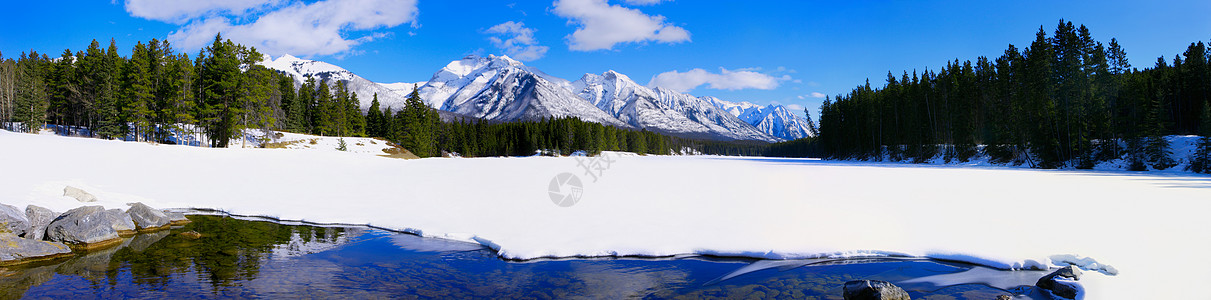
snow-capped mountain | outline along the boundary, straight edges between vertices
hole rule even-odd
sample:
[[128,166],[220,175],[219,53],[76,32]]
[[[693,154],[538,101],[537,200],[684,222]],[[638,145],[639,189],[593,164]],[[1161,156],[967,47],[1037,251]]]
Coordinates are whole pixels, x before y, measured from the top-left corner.
[[414,83],[405,83],[383,84],[372,82],[338,66],[324,62],[298,58],[287,54],[276,59],[272,59],[266,55],[264,60],[259,64],[286,74],[294,78],[296,87],[301,85],[309,77],[314,77],[317,83],[326,80],[334,87],[338,80],[344,81],[349,91],[357,95],[362,110],[368,109],[375,94],[377,93],[381,108],[392,107],[397,109],[403,107],[404,100],[411,91]]
[[598,108],[636,128],[644,128],[659,132],[683,136],[717,138],[722,137],[727,139],[777,141],[777,138],[763,133],[713,104],[705,99],[660,88],[653,89],[637,84],[627,76],[611,70],[600,75],[594,74],[587,74],[571,84],[572,89],[582,98],[592,103]]
[[716,107],[727,111],[741,120],[755,127],[762,132],[786,140],[792,140],[811,136],[807,120],[792,112],[784,106],[772,104],[764,107],[748,102],[731,102],[707,96]]
[[550,76],[506,56],[490,55],[486,57],[472,56],[452,62],[435,74],[418,92],[427,103],[442,110],[484,119],[500,121],[533,120],[574,116],[587,121],[623,127],[631,127],[571,92],[570,84],[565,80]]
[[777,141],[808,136],[806,121],[778,105],[764,107],[746,102],[730,102],[712,97],[698,97],[665,89],[648,87],[637,83],[625,75],[611,70],[601,74],[587,74],[573,82],[549,75],[506,56],[470,56],[451,62],[437,72],[427,82],[375,83],[333,64],[285,55],[276,59],[267,56],[260,64],[293,77],[297,87],[310,77],[333,84],[339,80],[345,82],[350,91],[357,94],[363,111],[369,107],[372,97],[377,93],[381,108],[393,107],[399,110],[415,86],[423,101],[453,119],[470,117],[502,122],[574,116],[583,120],[627,128],[639,128],[686,137],[715,139]]

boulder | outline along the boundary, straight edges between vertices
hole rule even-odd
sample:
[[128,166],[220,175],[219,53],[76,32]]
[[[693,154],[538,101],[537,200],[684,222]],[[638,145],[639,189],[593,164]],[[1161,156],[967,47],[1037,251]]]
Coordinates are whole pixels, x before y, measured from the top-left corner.
[[186,231],[188,232],[184,232],[177,234],[187,239],[193,240],[201,238],[202,236],[201,234],[195,231]]
[[72,197],[81,202],[96,202],[97,198],[93,195],[81,189],[75,187],[69,186],[64,187],[64,196]]
[[86,206],[69,210],[50,222],[46,231],[47,240],[91,248],[101,247],[121,241],[114,224],[122,222],[117,215],[108,212],[101,206]]
[[164,209],[164,213],[168,216],[171,225],[182,225],[191,222],[183,213],[177,212],[172,212]]
[[152,208],[142,203],[133,203],[127,213],[133,220],[136,225],[138,230],[154,230],[166,228],[171,223],[171,219],[163,212]]
[[105,214],[109,215],[109,218],[113,220],[111,225],[118,234],[122,236],[130,236],[135,234],[138,228],[130,215],[119,209],[111,209],[105,211]]
[[25,212],[26,216],[30,222],[30,230],[25,234],[25,238],[36,240],[41,240],[45,239],[46,233],[46,227],[60,214],[47,208],[33,205],[28,205]]
[[11,233],[0,233],[0,266],[19,264],[34,261],[48,259],[70,254],[73,251],[66,245],[58,242],[42,241],[37,241],[23,238]]
[[1011,300],[1012,298],[1011,296],[1007,295],[999,295],[994,299],[997,300]]
[[911,299],[908,293],[902,289],[886,281],[868,280],[857,280],[845,282],[843,298],[847,300],[907,300]]
[[1076,282],[1082,274],[1080,270],[1073,266],[1066,266],[1055,271],[1039,279],[1035,286],[1044,289],[1056,296],[1067,299],[1078,299],[1079,295],[1083,293],[1083,288]]
[[19,236],[24,236],[29,229],[30,223],[27,217],[18,209],[16,207],[4,204],[0,204],[0,232],[7,232]]

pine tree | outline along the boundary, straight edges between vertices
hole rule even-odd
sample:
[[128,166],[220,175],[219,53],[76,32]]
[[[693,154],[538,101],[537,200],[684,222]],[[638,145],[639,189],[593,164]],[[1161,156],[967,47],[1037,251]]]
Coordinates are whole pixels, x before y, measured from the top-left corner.
[[44,60],[38,57],[36,52],[32,51],[27,55],[23,52],[16,64],[17,70],[15,81],[16,91],[13,112],[14,121],[21,123],[20,130],[28,132],[35,133],[43,127],[47,120],[47,109],[49,105],[46,90],[46,85],[43,72],[44,68]]
[[329,136],[337,134],[337,118],[333,103],[333,96],[329,88],[329,83],[325,80],[316,84],[314,111],[312,115],[312,123],[314,127],[313,134]]
[[1189,158],[1189,162],[1187,170],[1199,173],[1211,173],[1211,105],[1205,105],[1201,117],[1200,132],[1201,136],[1198,143],[1196,151]]
[[280,110],[283,114],[280,126],[285,130],[300,132],[304,131],[303,126],[297,121],[299,121],[294,114],[298,113],[295,109],[298,98],[294,85],[294,79],[289,76],[283,75],[278,77],[278,92],[280,96]]
[[110,45],[106,49],[106,53],[101,59],[99,66],[92,76],[96,79],[97,97],[96,101],[97,111],[96,131],[103,138],[115,138],[124,136],[124,127],[120,115],[122,110],[120,101],[121,81],[120,76],[125,60],[117,54],[116,41],[111,39]]
[[193,63],[187,54],[182,54],[168,60],[165,83],[167,107],[164,108],[164,112],[167,116],[168,127],[172,130],[176,131],[178,135],[193,134],[190,130],[192,124],[197,124],[196,114],[197,106],[194,90],[194,83],[196,76]]
[[430,157],[439,155],[436,144],[437,140],[436,131],[440,120],[436,112],[421,100],[416,88],[413,91],[405,101],[405,106],[399,113],[402,117],[401,123],[403,131],[401,145],[408,149],[418,156],[423,157]]
[[818,127],[815,122],[812,118],[809,109],[805,108],[804,110],[805,116],[808,126],[809,134],[813,137],[819,137],[819,131]]
[[366,119],[367,126],[366,127],[366,135],[373,137],[383,137],[383,124],[382,124],[384,117],[378,99],[378,94],[374,93],[371,104],[367,112]]
[[231,138],[236,136],[237,119],[241,113],[239,105],[240,85],[241,77],[239,51],[234,43],[229,40],[224,41],[220,35],[216,35],[214,42],[204,50],[205,56],[199,56],[198,60],[202,61],[199,73],[201,84],[201,101],[204,105],[202,122],[205,126],[211,147],[227,147]]
[[366,134],[367,121],[365,115],[362,114],[360,108],[360,101],[356,93],[349,93],[349,100],[346,106],[345,113],[348,119],[350,131],[349,135],[354,136],[365,136]]
[[148,70],[150,55],[145,45],[139,41],[132,51],[132,55],[129,63],[125,64],[122,73],[121,106],[120,119],[126,127],[125,132],[132,135],[136,141],[143,141],[150,136],[150,130],[152,126],[152,111],[151,107],[154,95],[151,85],[151,76]]

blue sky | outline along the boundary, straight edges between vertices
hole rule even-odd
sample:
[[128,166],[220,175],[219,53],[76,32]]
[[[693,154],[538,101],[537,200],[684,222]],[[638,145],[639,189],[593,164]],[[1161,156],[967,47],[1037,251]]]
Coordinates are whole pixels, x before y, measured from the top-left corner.
[[1096,39],[1105,42],[1116,36],[1136,67],[1151,66],[1160,55],[1172,58],[1192,42],[1211,40],[1211,1],[726,1],[694,0],[567,0],[552,1],[396,0],[105,0],[99,1],[22,1],[10,3],[0,22],[0,50],[6,58],[31,49],[57,56],[65,49],[81,50],[94,38],[106,45],[112,36],[125,54],[135,42],[155,38],[172,40],[179,50],[194,53],[218,31],[241,43],[257,46],[275,56],[285,53],[334,63],[376,82],[424,81],[445,64],[469,54],[508,54],[553,75],[574,81],[585,73],[599,73],[612,69],[628,75],[641,84],[656,84],[727,100],[817,108],[823,99],[814,96],[844,93],[868,79],[880,86],[886,73],[943,66],[948,60],[1000,55],[1010,42],[1024,49],[1041,25],[1050,32],[1061,18],[1090,27]]

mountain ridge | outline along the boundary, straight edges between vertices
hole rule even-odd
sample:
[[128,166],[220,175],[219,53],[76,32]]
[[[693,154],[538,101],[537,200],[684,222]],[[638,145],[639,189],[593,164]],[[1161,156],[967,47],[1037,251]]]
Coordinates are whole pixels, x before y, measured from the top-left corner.
[[794,139],[808,136],[804,120],[780,105],[761,106],[747,102],[731,102],[708,96],[699,97],[658,87],[650,87],[637,83],[624,74],[611,70],[598,74],[586,74],[576,81],[570,81],[547,74],[504,55],[468,56],[449,63],[424,82],[378,83],[370,81],[333,64],[284,55],[276,59],[267,56],[260,64],[295,78],[296,88],[310,76],[333,84],[336,80],[345,81],[350,91],[357,94],[363,111],[370,107],[370,100],[377,92],[381,107],[400,108],[414,87],[427,105],[449,114],[501,122],[535,120],[547,118],[571,117],[628,129],[646,129],[676,136],[725,140],[755,140],[769,142]]

